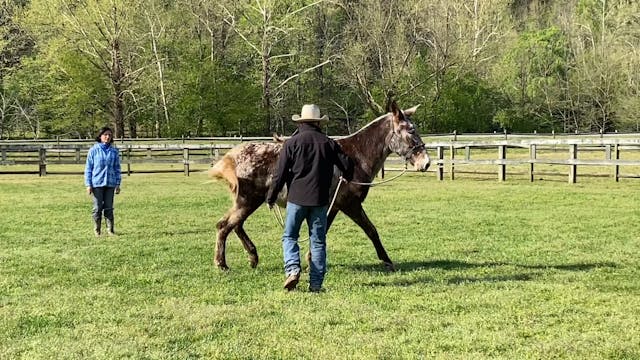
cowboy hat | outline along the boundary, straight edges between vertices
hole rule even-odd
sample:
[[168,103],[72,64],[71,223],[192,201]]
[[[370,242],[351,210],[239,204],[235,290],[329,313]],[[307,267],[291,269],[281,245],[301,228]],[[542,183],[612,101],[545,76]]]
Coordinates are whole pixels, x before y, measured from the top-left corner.
[[302,107],[301,114],[297,116],[297,114],[292,116],[292,120],[298,122],[305,122],[324,121],[328,121],[329,119],[327,115],[320,117],[320,110],[318,106],[314,104],[307,104]]

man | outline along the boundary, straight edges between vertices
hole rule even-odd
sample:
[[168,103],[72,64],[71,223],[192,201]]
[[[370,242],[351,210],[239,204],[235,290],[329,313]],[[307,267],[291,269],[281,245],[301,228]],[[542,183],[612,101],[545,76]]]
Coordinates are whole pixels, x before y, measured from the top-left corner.
[[303,105],[301,115],[292,115],[292,120],[298,123],[298,132],[286,141],[280,154],[278,165],[267,200],[269,207],[273,207],[279,193],[286,182],[288,191],[288,197],[284,230],[282,238],[285,276],[284,288],[289,291],[294,290],[299,282],[301,268],[298,241],[300,228],[303,220],[306,220],[310,235],[309,249],[311,254],[309,288],[313,292],[321,291],[326,269],[326,245],[327,215],[334,165],[338,167],[346,180],[351,180],[353,169],[353,163],[343,152],[337,143],[321,132],[320,123],[328,120],[327,114],[321,117],[319,107],[313,104]]

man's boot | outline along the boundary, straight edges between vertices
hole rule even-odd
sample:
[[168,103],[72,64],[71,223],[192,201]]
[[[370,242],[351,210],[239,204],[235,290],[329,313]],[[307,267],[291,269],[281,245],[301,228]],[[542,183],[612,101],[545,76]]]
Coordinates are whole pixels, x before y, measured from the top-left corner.
[[94,219],[94,232],[95,236],[100,236],[101,234],[101,218],[97,218],[99,219]]
[[113,219],[105,219],[107,220],[107,224],[108,234],[111,235],[115,235],[114,227],[114,223]]

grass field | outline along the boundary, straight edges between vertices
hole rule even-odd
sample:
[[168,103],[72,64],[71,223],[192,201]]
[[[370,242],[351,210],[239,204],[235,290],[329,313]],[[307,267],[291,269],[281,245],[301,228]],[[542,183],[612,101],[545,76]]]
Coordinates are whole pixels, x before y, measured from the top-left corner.
[[389,185],[373,188],[365,206],[398,270],[394,273],[384,272],[367,237],[341,214],[329,233],[329,270],[323,294],[307,293],[305,276],[297,292],[284,293],[279,226],[265,206],[249,219],[245,228],[258,247],[261,262],[257,269],[249,268],[246,255],[235,235],[229,236],[227,260],[232,270],[224,273],[213,267],[214,224],[231,203],[223,183],[209,183],[203,174],[186,177],[181,174],[125,176],[121,193],[116,199],[117,237],[94,237],[91,230],[90,201],[79,176],[0,176],[0,359],[397,359],[552,359],[640,359],[640,180],[587,179],[571,186],[562,181],[513,181],[476,180],[436,181],[433,175],[407,174]]

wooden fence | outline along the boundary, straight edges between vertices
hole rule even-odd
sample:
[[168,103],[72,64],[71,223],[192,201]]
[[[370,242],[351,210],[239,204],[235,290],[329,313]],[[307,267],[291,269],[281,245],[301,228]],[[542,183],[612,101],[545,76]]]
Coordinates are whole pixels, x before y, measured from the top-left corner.
[[[491,172],[476,170],[480,167],[495,166],[495,172],[498,181],[505,181],[507,177],[507,167],[526,167],[526,174],[532,183],[539,175],[551,176],[556,175],[566,175],[569,183],[576,183],[578,174],[578,168],[601,167],[608,169],[608,173],[580,172],[580,176],[607,176],[617,181],[622,178],[640,178],[640,139],[622,139],[585,138],[581,139],[544,139],[489,141],[439,142],[427,144],[428,148],[435,148],[435,158],[432,162],[436,167],[436,175],[439,180],[443,180],[447,172],[451,181],[459,174],[469,173],[478,174],[491,174]],[[567,173],[549,172],[549,167],[565,168]],[[620,172],[622,167],[637,173]],[[476,167],[471,171],[466,171],[464,167]],[[476,158],[472,158],[472,153],[477,154]],[[624,150],[625,158],[621,157]]]
[[[447,177],[452,180],[459,175],[469,174],[491,176],[495,175],[499,181],[505,181],[508,175],[525,175],[533,182],[538,176],[567,176],[569,183],[575,183],[578,176],[606,176],[618,181],[622,178],[640,178],[640,139],[584,138],[580,139],[528,139],[465,141],[435,141],[426,143],[432,162],[429,171],[435,173],[437,179],[443,180]],[[194,144],[179,143],[175,144],[117,144],[120,150],[123,174],[173,172],[182,172],[187,176],[194,171],[192,166],[212,163],[238,143]],[[36,174],[43,176],[50,174],[82,174],[82,170],[62,171],[52,171],[48,165],[83,165],[91,143],[71,144],[58,142],[45,144],[0,144],[0,174]],[[403,160],[391,155],[380,175],[384,178],[384,172],[403,170]],[[578,168],[605,168],[607,172],[598,174],[584,170],[578,171]],[[32,169],[17,168],[12,165],[33,165]]]
[[[122,169],[122,174],[146,173],[183,172],[187,176],[192,172],[191,165],[202,164],[210,164],[213,160],[217,159],[236,144],[219,144],[199,145],[177,144],[150,144],[148,145],[119,145]],[[43,176],[54,174],[83,174],[81,170],[61,171],[54,171],[48,170],[48,165],[83,165],[86,161],[86,155],[91,145],[73,144],[50,145],[0,145],[0,166],[5,165],[5,169],[0,169],[0,174],[36,174]],[[34,165],[33,170],[13,170],[10,165]],[[160,165],[161,169],[156,167],[152,169],[141,166],[135,170],[136,165]],[[162,168],[162,165],[181,165],[177,170],[174,166]]]

